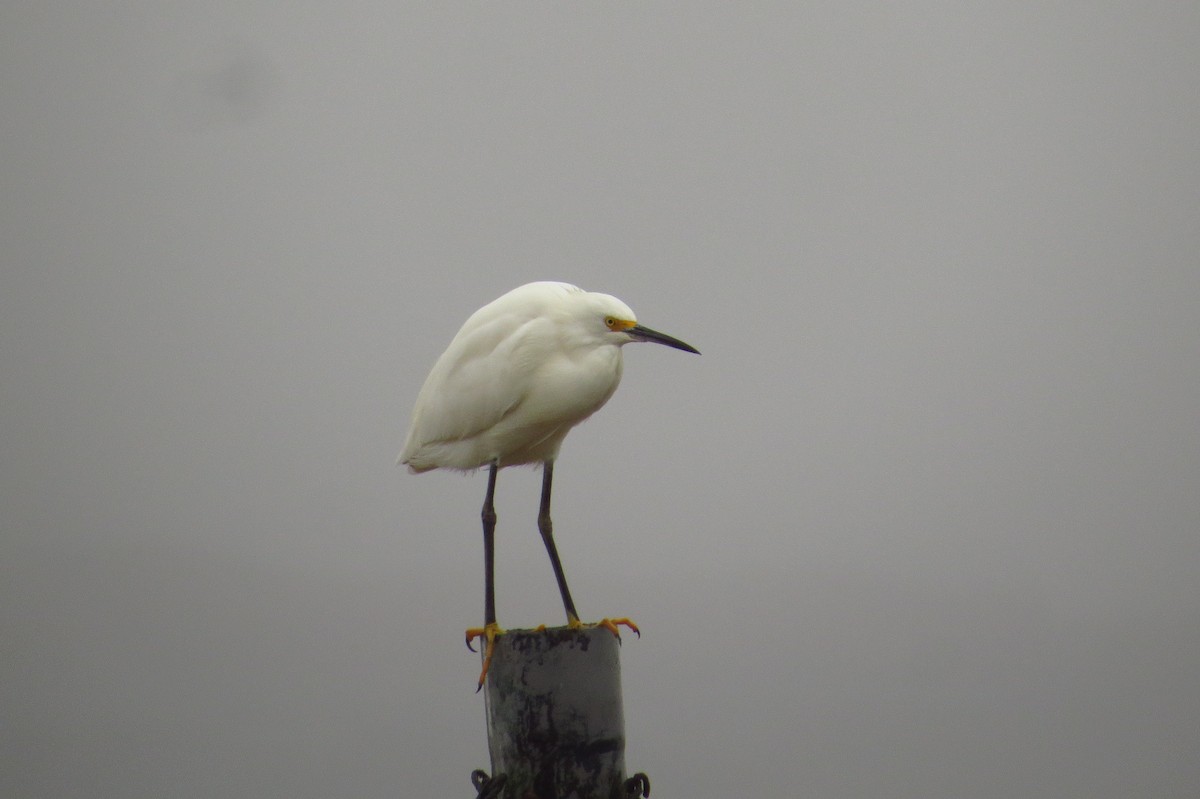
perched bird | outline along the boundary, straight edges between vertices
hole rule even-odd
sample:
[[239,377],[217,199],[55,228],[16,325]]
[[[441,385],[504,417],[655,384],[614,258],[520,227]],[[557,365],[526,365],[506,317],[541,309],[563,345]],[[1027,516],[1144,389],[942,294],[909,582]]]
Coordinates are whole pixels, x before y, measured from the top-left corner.
[[[478,636],[486,645],[480,688],[484,683],[498,633],[494,596],[494,533],[496,518],[493,502],[498,469],[508,466],[541,463],[543,473],[538,528],[547,549],[570,627],[582,626],[571,597],[553,539],[550,506],[553,465],[567,432],[604,405],[616,390],[622,374],[622,345],[646,340],[697,354],[698,350],[677,339],[638,324],[633,311],[618,298],[558,282],[535,282],[516,288],[471,314],[434,366],[418,395],[406,441],[398,460],[414,474],[440,468],[468,471],[488,466],[488,481],[482,512],[485,570],[485,626],[467,631],[467,646]],[[617,635],[616,623],[638,629],[626,618],[600,622]]]

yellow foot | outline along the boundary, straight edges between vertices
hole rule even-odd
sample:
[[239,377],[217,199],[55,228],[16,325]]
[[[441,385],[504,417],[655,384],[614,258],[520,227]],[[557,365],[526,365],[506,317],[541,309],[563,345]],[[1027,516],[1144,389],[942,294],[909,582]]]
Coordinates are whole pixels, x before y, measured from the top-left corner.
[[[605,618],[595,623],[586,624],[582,622],[577,618],[573,616],[568,616],[567,626],[572,629],[580,629],[584,627],[596,627],[603,628],[609,631],[619,640],[621,639],[619,626],[625,626],[632,630],[640,639],[640,631],[637,625],[629,618]],[[544,629],[544,624],[543,626],[537,629]]]
[[623,625],[627,627],[631,630],[640,638],[640,631],[637,625],[631,619],[622,617],[613,619],[605,618],[595,624],[596,627],[601,627],[610,631],[619,641],[621,638],[619,630],[619,626]]
[[472,645],[472,641],[477,637],[484,643],[484,663],[479,678],[476,693],[482,688],[494,654],[495,638],[504,631],[493,621],[482,628],[470,628],[465,632],[467,646],[472,652],[476,651]]

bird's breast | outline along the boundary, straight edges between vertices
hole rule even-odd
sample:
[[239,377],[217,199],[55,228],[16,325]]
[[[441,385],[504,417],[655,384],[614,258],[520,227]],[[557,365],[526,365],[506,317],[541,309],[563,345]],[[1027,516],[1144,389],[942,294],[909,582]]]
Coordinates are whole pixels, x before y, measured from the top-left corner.
[[571,423],[581,421],[604,405],[618,386],[622,371],[620,348],[613,346],[594,349],[574,356],[568,353],[547,360],[538,371],[529,400],[534,409],[548,417]]

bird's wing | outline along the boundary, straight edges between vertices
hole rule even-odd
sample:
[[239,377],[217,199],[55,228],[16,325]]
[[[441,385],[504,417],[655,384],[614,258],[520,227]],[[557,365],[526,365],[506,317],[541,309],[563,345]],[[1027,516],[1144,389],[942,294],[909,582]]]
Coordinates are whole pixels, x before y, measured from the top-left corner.
[[541,358],[534,330],[549,322],[539,319],[514,319],[509,317],[485,320],[478,324],[464,327],[436,363],[418,397],[409,434],[401,460],[419,459],[422,449],[471,439],[490,429],[518,407],[532,387],[534,373]]

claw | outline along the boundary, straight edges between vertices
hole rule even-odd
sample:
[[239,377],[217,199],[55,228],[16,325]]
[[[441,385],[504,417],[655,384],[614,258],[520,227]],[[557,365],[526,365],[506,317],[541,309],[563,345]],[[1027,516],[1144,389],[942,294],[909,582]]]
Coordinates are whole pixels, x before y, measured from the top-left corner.
[[465,631],[466,645],[473,652],[477,651],[470,645],[474,638],[479,638],[484,644],[484,663],[478,680],[477,693],[483,687],[494,653],[496,636],[503,632],[496,622],[486,624],[483,628],[471,628]]
[[640,631],[637,625],[630,619],[621,617],[613,619],[605,618],[598,622],[594,625],[609,630],[620,642],[621,638],[619,628],[620,625],[626,626],[635,633],[638,638],[640,638]]

